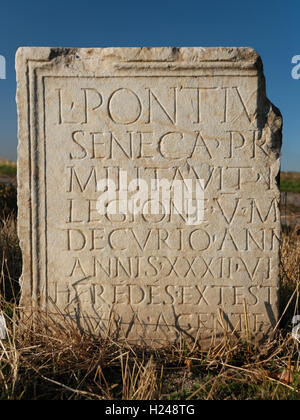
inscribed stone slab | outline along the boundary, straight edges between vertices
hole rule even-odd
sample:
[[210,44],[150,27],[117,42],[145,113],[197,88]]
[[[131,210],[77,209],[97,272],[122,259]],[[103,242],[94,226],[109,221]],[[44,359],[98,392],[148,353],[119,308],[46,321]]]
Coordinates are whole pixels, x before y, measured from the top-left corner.
[[[282,125],[280,113],[267,99],[261,59],[252,48],[107,48],[101,49],[19,48],[16,59],[18,90],[17,95],[19,122],[18,173],[18,230],[23,255],[22,304],[27,310],[31,307],[52,313],[59,312],[71,318],[80,327],[101,334],[110,329],[134,342],[160,343],[176,341],[180,335],[197,338],[206,346],[218,342],[227,330],[232,335],[250,334],[259,338],[269,334],[278,318],[278,295],[280,224],[278,178]],[[176,209],[175,184],[188,191],[188,181],[202,188],[201,200],[192,190],[190,204],[202,203],[201,219],[190,219],[187,208]],[[168,211],[166,201],[157,200],[159,211],[155,210],[153,195],[148,201],[153,207],[148,213],[140,195],[163,180],[168,181],[171,188]],[[104,201],[108,178],[115,187],[116,198]],[[125,211],[121,204],[130,202],[134,209]]]

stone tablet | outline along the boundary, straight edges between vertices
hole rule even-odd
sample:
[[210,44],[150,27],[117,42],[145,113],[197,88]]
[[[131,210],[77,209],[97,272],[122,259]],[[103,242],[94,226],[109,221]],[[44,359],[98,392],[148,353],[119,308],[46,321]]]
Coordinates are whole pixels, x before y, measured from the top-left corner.
[[121,339],[155,345],[174,342],[181,337],[198,340],[206,347],[219,342],[224,336],[264,338],[271,333],[278,318],[279,255],[280,225],[278,180],[282,122],[280,112],[267,100],[261,59],[252,48],[200,48],[107,48],[101,49],[19,48],[16,59],[18,86],[17,97],[19,122],[18,175],[18,230],[23,255],[22,294],[21,304],[27,311],[31,308],[53,314],[58,313],[76,322],[79,328],[98,334],[116,334]]

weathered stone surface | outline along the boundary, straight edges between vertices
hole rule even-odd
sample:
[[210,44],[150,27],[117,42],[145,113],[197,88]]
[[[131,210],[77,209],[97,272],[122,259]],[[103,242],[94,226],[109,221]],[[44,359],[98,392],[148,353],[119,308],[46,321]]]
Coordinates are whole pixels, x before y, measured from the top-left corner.
[[[279,111],[267,100],[261,60],[255,51],[249,48],[113,48],[101,49],[19,48],[16,59],[18,86],[17,96],[19,120],[18,194],[19,214],[18,229],[23,255],[22,306],[38,308],[52,313],[61,312],[75,321],[81,327],[99,333],[118,330],[120,337],[151,343],[174,342],[180,335],[199,338],[205,346],[218,342],[226,330],[231,335],[247,334],[260,338],[272,331],[278,317],[279,242],[280,236],[279,192],[276,181],[278,175],[282,124]],[[184,212],[176,214],[173,195],[170,214],[100,214],[99,198],[103,191],[100,182],[109,178],[115,183],[118,195],[126,179],[125,172],[129,182],[135,178],[150,184],[151,180],[183,181],[189,179],[202,185],[204,192],[204,218],[192,223]],[[142,184],[140,192],[147,188]]]

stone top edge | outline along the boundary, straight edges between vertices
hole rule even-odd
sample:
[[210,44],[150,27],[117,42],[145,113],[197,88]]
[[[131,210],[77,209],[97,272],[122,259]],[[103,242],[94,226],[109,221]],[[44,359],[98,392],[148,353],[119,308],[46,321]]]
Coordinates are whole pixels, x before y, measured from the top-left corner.
[[38,61],[48,61],[71,58],[85,60],[89,60],[96,59],[106,61],[112,61],[128,63],[141,62],[172,62],[177,63],[181,62],[194,64],[204,62],[223,62],[242,63],[249,67],[258,66],[262,62],[259,55],[252,47],[120,47],[98,48],[75,48],[53,47],[21,47],[17,50],[16,57],[16,64],[29,60]]

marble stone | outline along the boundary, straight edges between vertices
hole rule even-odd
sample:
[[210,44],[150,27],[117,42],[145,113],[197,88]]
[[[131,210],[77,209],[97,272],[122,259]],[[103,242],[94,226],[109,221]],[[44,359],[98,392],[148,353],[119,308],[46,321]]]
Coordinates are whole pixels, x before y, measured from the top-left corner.
[[[96,48],[90,49],[21,47],[16,57],[19,133],[18,160],[18,232],[23,255],[22,292],[21,306],[25,309],[63,315],[84,330],[97,334],[113,334],[121,340],[158,345],[175,342],[182,338],[198,340],[205,348],[218,343],[224,338],[245,336],[259,340],[269,337],[278,319],[278,306],[280,222],[278,179],[279,175],[282,119],[279,110],[267,100],[262,62],[258,54],[251,48]],[[162,198],[162,183],[170,192]]]

